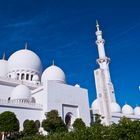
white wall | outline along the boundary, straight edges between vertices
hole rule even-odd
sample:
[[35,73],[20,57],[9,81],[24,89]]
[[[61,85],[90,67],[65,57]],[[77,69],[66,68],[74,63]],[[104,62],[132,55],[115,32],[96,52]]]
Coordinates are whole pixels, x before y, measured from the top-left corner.
[[0,99],[8,99],[8,97],[11,97],[11,93],[14,88],[13,86],[0,85]]
[[49,111],[53,109],[58,110],[60,115],[63,119],[65,117],[63,116],[67,113],[63,107],[65,106],[66,107],[67,105],[67,111],[72,111],[72,113],[76,115],[76,118],[82,118],[84,122],[88,125],[90,124],[90,111],[89,107],[88,94],[86,89],[84,89],[60,83],[56,83],[52,81],[49,81],[47,85],[46,85],[48,88],[47,107],[47,111]]
[[[36,100],[36,103],[42,104],[42,108],[39,109],[34,107],[33,108],[28,105],[29,104],[23,105],[18,105],[20,104],[14,105],[10,104],[6,103],[7,104],[2,103],[3,101],[0,102],[0,113],[6,111],[10,111],[15,113],[20,122],[20,125],[22,131],[23,126],[23,122],[27,119],[35,120],[39,120],[42,121],[45,117],[45,113],[50,111],[54,109],[58,111],[61,117],[64,119],[66,114],[71,111],[75,119],[76,118],[82,118],[84,122],[88,125],[90,124],[90,112],[89,107],[88,94],[86,89],[84,89],[77,87],[72,86],[60,83],[57,83],[52,81],[48,81],[45,85],[36,89],[31,91],[32,93],[32,98],[33,96]],[[8,102],[7,100],[11,95],[11,93],[14,87],[12,86],[10,86],[0,85],[1,92],[0,95],[0,99],[7,99],[4,101]]]

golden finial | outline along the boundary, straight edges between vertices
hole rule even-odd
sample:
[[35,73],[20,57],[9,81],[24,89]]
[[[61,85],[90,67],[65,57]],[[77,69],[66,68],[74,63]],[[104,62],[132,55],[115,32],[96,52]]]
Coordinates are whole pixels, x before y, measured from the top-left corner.
[[25,51],[28,47],[28,43],[26,41],[25,46]]
[[54,59],[52,62],[53,67],[55,64]]
[[99,26],[98,20],[96,20],[96,26]]
[[5,53],[4,51],[2,59],[5,60]]

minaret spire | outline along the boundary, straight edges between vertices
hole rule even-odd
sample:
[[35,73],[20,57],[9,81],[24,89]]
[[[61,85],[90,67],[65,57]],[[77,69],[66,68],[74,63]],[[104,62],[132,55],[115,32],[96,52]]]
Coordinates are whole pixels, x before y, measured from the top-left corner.
[[101,30],[99,28],[99,24],[97,19],[96,21],[96,25],[97,31]]
[[105,53],[105,51],[104,47],[105,41],[102,37],[102,32],[99,28],[99,24],[97,20],[96,21],[96,29],[97,27],[96,35],[97,39],[96,42],[98,49],[99,59],[97,59],[97,62],[100,66],[101,67],[104,65],[105,67],[105,64],[102,63],[106,62],[104,63],[108,64],[110,59],[108,58],[107,57]]

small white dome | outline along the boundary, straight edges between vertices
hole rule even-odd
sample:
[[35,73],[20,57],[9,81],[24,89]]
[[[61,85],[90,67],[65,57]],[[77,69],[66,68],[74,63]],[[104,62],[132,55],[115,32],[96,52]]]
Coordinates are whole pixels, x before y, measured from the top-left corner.
[[65,75],[63,71],[61,71],[63,70],[58,67],[54,65],[53,65],[49,67],[43,72],[41,79],[41,82],[44,83],[47,81],[57,81],[58,82],[65,83]]
[[99,106],[98,99],[95,99],[92,103],[92,105],[91,106],[93,111],[98,111],[99,110]]
[[130,105],[126,104],[122,107],[122,113],[128,115],[132,115],[134,113],[133,109]]
[[135,115],[139,115],[140,117],[140,107],[138,106],[134,108],[134,113]]
[[38,75],[34,75],[32,80],[35,81],[39,81],[39,76]]
[[11,94],[11,100],[16,99],[29,99],[31,95],[30,89],[26,86],[24,85],[19,85],[17,86],[13,89],[13,90]]
[[3,59],[1,59],[0,62],[0,77],[6,77],[7,71],[8,61]]
[[81,85],[77,84],[74,86],[80,88],[80,86]]
[[8,60],[8,72],[16,71],[19,70],[19,71],[22,70],[29,71],[38,72],[36,73],[41,74],[42,70],[42,67],[40,59],[35,53],[31,51],[26,49],[22,49],[22,50],[17,51],[11,55],[9,59]]
[[121,108],[119,104],[115,102],[112,102],[111,105],[111,112],[114,113],[120,113],[121,112]]

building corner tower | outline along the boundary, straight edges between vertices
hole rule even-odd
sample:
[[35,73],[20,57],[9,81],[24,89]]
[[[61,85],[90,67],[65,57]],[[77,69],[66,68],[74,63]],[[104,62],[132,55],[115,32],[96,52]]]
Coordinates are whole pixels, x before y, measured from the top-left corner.
[[98,105],[98,111],[101,116],[103,116],[102,123],[105,125],[110,125],[111,123],[111,107],[112,103],[116,103],[115,95],[114,90],[113,84],[112,84],[110,75],[109,66],[110,59],[106,56],[105,51],[104,45],[105,43],[104,39],[102,37],[102,32],[99,27],[98,21],[96,21],[96,33],[95,33],[97,38],[96,42],[98,50],[99,58],[97,60],[98,65],[99,63],[99,68],[95,70],[94,71],[95,82],[96,88],[97,97]]

